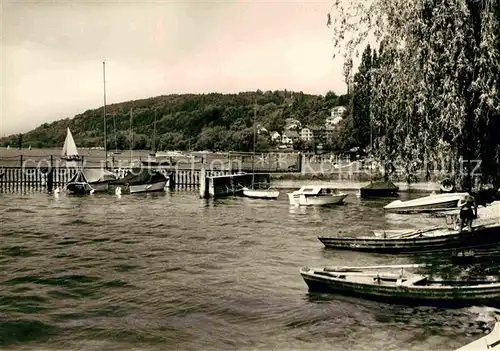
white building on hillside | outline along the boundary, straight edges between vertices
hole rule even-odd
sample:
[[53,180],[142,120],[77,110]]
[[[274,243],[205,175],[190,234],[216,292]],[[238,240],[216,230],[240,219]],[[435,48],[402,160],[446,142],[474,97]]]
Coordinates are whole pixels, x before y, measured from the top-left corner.
[[331,113],[330,117],[334,118],[337,117],[343,117],[343,115],[346,111],[348,109],[344,106],[336,106],[331,109]]
[[302,128],[300,132],[300,138],[305,141],[309,141],[314,139],[313,138],[314,136],[312,131],[308,128]]

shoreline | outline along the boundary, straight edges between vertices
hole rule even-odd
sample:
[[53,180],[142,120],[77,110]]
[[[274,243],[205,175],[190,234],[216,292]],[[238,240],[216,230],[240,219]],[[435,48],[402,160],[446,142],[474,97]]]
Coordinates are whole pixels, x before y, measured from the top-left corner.
[[[316,185],[325,184],[330,185],[340,190],[346,190],[359,191],[360,188],[368,184],[368,182],[342,181],[323,181],[291,180],[273,180],[271,177],[270,185],[278,189],[297,189],[307,185]],[[399,192],[416,192],[423,193],[438,192],[440,191],[440,187],[438,183],[430,182],[425,182],[408,184],[403,182],[394,182],[395,185],[399,187]]]
[[[315,185],[326,184],[342,190],[354,190],[359,191],[360,188],[369,184],[371,178],[366,172],[354,173],[344,173],[341,172],[337,173],[312,174],[292,173],[270,173],[270,185],[278,189],[298,189],[303,186],[310,185]],[[436,192],[440,192],[440,183],[434,180],[420,180],[416,182],[408,184],[406,181],[396,181],[392,182],[399,187],[399,192],[420,192],[425,193]]]

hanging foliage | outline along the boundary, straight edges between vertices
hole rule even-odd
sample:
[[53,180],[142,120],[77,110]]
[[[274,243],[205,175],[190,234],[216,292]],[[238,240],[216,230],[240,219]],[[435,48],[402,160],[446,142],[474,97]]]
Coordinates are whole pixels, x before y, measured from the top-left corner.
[[[380,45],[378,63],[373,65],[370,110],[374,125],[375,155],[383,162],[394,162],[398,160],[409,175],[425,163],[442,166],[443,149],[450,154],[455,171],[461,169],[460,159],[473,160],[472,164],[480,165],[473,175],[484,182],[493,182],[499,185],[498,169],[500,145],[500,38],[499,29],[500,13],[498,1],[458,0],[363,0],[341,1],[336,0],[332,7],[331,26],[335,45],[344,56],[346,78],[351,77],[352,61],[358,50],[371,33]],[[468,171],[453,174],[462,186],[467,186]]]

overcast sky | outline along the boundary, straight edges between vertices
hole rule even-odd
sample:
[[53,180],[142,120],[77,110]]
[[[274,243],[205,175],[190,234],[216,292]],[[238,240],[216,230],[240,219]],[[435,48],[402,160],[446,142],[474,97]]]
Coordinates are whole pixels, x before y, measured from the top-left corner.
[[331,1],[316,2],[310,1],[149,1],[80,1],[76,2],[48,1],[3,1],[2,16],[2,78],[0,136],[27,131],[45,122],[71,117],[86,110],[101,107],[103,102],[102,60],[106,60],[107,103],[111,103],[172,93],[230,92],[284,89],[324,94],[329,90],[344,94],[346,90],[342,74],[342,58],[332,60],[333,50],[330,31],[326,26],[326,15],[331,6]]

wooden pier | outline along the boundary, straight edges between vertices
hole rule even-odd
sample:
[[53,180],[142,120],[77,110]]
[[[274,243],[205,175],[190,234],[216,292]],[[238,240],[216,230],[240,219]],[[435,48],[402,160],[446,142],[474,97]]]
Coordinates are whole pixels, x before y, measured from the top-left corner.
[[[75,175],[78,170],[77,168],[62,167],[54,168],[47,167],[43,168],[33,167],[0,167],[0,192],[49,191],[54,188],[63,186]],[[170,189],[177,190],[198,190],[200,187],[200,176],[203,171],[206,177],[221,176],[231,174],[230,170],[201,170],[169,169],[165,168],[159,170],[170,178]],[[116,174],[118,178],[123,178],[128,170],[120,168],[118,169],[110,169],[110,171]]]
[[[127,158],[125,154],[109,158],[107,163],[102,159],[102,155],[94,155],[94,150],[83,156],[80,162],[66,162],[56,155],[45,154],[43,149],[38,150],[13,150],[12,155],[0,157],[0,192],[51,191],[56,188],[65,186],[79,169],[106,169],[116,174],[118,178],[123,178],[132,164],[138,165],[143,168],[158,170],[169,177],[169,187],[173,190],[189,190],[196,191],[203,187],[203,197],[212,197],[228,195],[244,186],[248,186],[248,176],[233,176],[242,174],[278,172],[299,172],[301,164],[299,155],[287,153],[271,153],[255,155],[244,153],[210,154],[195,157],[187,156],[178,158],[174,164],[163,165],[163,163],[145,162],[149,157],[139,157],[139,163],[137,159]],[[214,182],[211,177],[221,177]],[[230,187],[232,191],[221,191]],[[233,185],[232,180],[238,180]]]

